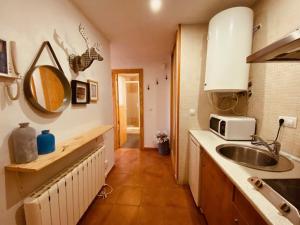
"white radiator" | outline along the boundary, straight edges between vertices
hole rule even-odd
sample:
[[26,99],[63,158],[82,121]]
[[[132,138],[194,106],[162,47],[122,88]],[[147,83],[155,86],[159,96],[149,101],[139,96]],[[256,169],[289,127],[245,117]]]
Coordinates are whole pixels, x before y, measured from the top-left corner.
[[28,225],[75,225],[79,220],[102,187],[105,182],[105,148],[104,146],[87,156],[59,176],[52,180],[35,192],[29,197],[25,199],[24,204],[26,223]]

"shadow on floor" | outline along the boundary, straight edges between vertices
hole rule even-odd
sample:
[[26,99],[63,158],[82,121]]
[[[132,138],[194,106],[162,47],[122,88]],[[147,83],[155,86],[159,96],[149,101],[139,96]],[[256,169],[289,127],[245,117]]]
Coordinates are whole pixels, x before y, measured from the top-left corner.
[[126,143],[122,146],[120,147],[125,148],[139,148],[140,146],[140,134],[129,134],[128,132],[127,136],[127,140]]

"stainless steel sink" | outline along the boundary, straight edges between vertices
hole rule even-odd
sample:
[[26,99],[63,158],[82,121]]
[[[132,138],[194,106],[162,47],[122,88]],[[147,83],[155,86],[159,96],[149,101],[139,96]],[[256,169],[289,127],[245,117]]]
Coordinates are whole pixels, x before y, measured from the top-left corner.
[[223,145],[219,145],[216,149],[219,154],[224,157],[231,160],[236,163],[244,166],[260,170],[271,171],[275,172],[286,171],[293,169],[294,165],[289,159],[281,155],[280,155],[278,161],[266,150],[249,146],[232,144],[224,144]]

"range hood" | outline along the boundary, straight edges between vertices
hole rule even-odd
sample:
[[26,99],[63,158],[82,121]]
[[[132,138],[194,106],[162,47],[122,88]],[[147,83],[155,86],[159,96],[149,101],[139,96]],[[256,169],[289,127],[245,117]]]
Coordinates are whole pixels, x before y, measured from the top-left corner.
[[247,57],[247,63],[251,63],[272,62],[294,62],[299,61],[300,63],[300,29],[297,29],[283,38],[273,43],[258,51]]

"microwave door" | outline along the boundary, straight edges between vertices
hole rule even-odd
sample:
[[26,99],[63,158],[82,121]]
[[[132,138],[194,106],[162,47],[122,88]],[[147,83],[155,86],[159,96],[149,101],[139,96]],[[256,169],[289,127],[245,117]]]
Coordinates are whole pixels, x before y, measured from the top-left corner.
[[220,121],[219,131],[220,135],[222,135],[224,138],[226,135],[226,121],[222,121],[224,120]]
[[214,118],[216,117],[211,117],[210,120],[210,129],[211,129],[217,133],[219,133],[219,127],[220,119]]

